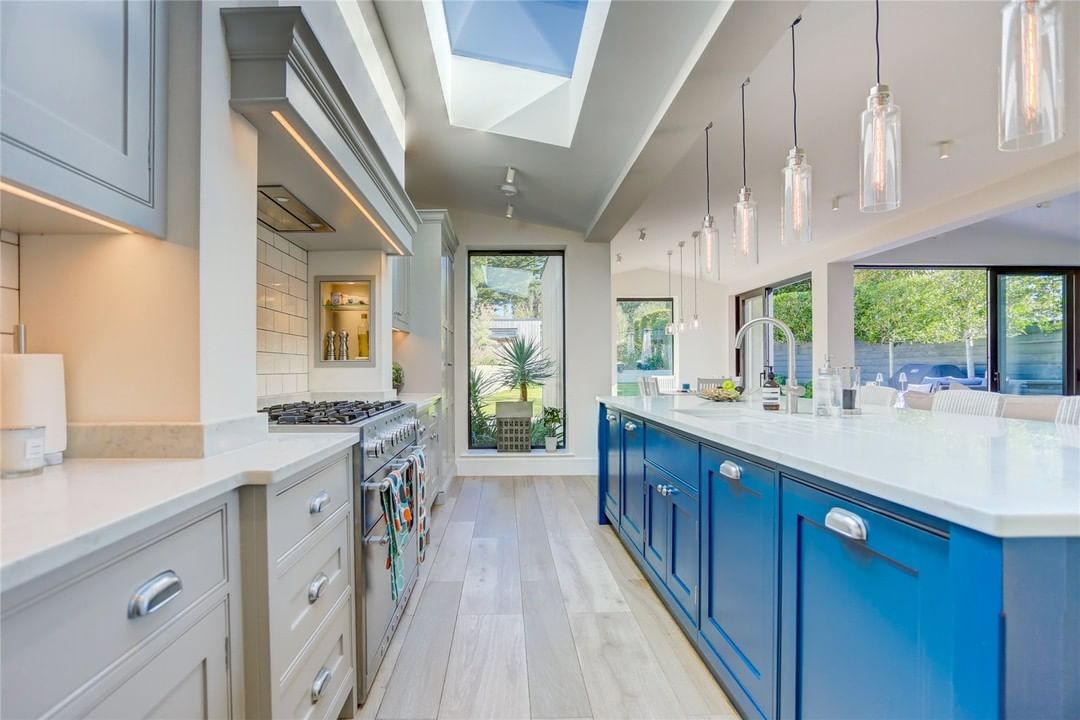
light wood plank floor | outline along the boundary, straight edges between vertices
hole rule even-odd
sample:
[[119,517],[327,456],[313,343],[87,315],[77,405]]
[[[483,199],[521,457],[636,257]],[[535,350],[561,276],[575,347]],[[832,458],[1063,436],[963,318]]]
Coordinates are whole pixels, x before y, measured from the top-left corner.
[[359,717],[379,720],[654,718],[738,718],[736,711],[609,527],[596,525],[595,478],[544,476],[495,478],[456,478],[432,517],[432,545],[412,599]]

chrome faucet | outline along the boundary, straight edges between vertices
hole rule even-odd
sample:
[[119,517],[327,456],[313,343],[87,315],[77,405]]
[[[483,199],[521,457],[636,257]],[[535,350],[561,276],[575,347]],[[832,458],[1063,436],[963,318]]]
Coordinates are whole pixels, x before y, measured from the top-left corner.
[[734,345],[735,349],[741,348],[743,339],[749,329],[758,325],[774,325],[783,332],[788,348],[788,367],[789,371],[787,382],[787,408],[788,414],[796,414],[798,399],[806,391],[796,382],[796,350],[794,333],[788,325],[778,319],[765,316],[748,321],[739,330],[735,338]]

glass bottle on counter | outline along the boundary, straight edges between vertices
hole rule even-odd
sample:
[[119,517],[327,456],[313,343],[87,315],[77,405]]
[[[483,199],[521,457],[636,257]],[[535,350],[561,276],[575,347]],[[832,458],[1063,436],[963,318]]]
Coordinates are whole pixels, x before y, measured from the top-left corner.
[[828,354],[825,358],[825,366],[818,369],[814,379],[813,392],[814,416],[829,417],[834,414],[834,407],[840,405],[835,397],[835,372],[831,364]]

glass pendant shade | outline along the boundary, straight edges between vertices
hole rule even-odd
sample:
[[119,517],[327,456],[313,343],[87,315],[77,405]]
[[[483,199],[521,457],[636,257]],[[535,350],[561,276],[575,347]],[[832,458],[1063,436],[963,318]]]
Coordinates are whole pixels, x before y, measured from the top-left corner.
[[784,186],[784,198],[782,211],[781,238],[781,245],[792,245],[809,243],[812,238],[811,190],[812,168],[806,161],[805,154],[801,148],[793,147],[789,152],[787,164],[783,170]]
[[739,190],[738,200],[733,208],[733,220],[732,249],[735,254],[751,258],[755,264],[758,260],[758,235],[757,204],[752,198],[750,188],[744,187]]
[[1053,143],[1063,138],[1065,113],[1064,48],[1062,3],[1048,0],[1011,0],[1002,7],[1002,26],[998,130],[998,145],[1000,150],[1011,151],[1035,148]]
[[859,180],[860,210],[867,213],[884,212],[900,207],[901,151],[901,119],[900,108],[892,102],[888,85],[875,85],[870,91],[866,107],[861,116],[861,166]]
[[700,321],[699,317],[695,312],[692,319],[691,325],[694,330],[700,328]]
[[719,232],[713,215],[706,215],[703,220],[700,237],[701,260],[703,271],[706,276],[712,276],[716,264],[715,256],[719,243]]

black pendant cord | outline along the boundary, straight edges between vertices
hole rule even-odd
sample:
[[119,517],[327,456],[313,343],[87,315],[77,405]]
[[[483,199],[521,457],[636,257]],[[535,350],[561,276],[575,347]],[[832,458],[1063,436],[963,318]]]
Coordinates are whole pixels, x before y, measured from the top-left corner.
[[748,77],[741,86],[742,131],[742,186],[745,188],[747,184],[746,140],[745,103],[745,87],[751,81]]
[[706,177],[706,192],[707,210],[706,215],[711,216],[711,182],[709,162],[709,130],[713,127],[713,123],[711,121],[705,128],[706,158],[705,157]]
[[801,16],[800,14],[791,25],[792,53],[792,84],[793,106],[793,129],[794,147],[798,148],[797,131],[797,104],[796,81],[796,57],[795,34],[795,26],[801,22]]
[[880,9],[879,0],[875,0],[875,37],[876,59],[876,81],[877,85],[880,85],[880,66],[881,62],[879,34],[880,20]]

